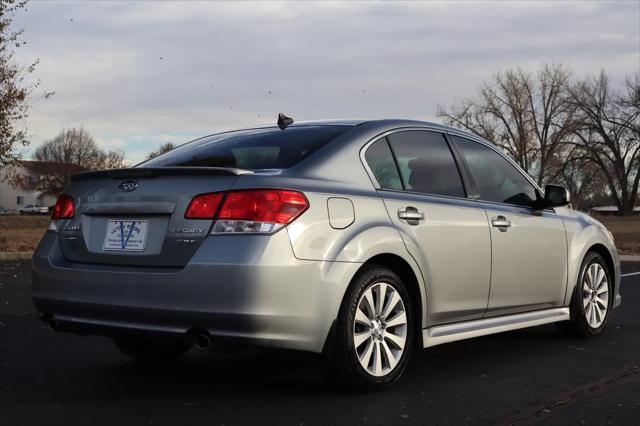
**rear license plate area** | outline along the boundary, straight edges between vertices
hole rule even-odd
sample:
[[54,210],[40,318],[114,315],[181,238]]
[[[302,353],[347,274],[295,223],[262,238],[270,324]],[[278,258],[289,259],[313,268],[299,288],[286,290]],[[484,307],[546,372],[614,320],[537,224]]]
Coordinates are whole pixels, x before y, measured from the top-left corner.
[[144,251],[147,236],[148,224],[148,220],[132,220],[108,219],[103,246],[103,251],[138,252]]

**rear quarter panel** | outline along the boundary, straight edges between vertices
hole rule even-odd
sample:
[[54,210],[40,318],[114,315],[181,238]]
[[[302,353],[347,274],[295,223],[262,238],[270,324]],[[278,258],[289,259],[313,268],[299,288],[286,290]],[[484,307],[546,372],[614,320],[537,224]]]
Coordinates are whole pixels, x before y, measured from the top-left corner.
[[[310,209],[287,228],[294,254],[297,258],[305,260],[317,260],[333,262],[346,262],[362,264],[375,256],[383,254],[392,254],[400,257],[410,265],[419,285],[422,311],[422,327],[426,327],[426,291],[421,270],[415,260],[408,252],[398,231],[391,221],[381,198],[376,194],[370,197],[360,196],[348,196],[354,207],[354,222],[344,229],[335,229],[329,222],[328,200],[337,194],[306,193],[310,203]],[[346,276],[341,279],[345,291],[353,276]]]
[[[302,178],[283,175],[264,177],[253,175],[241,176],[232,189],[275,187],[303,191],[309,201],[309,209],[286,228],[295,257],[300,260],[322,261],[329,265],[333,263],[349,263],[361,265],[378,254],[393,254],[398,256],[410,265],[418,283],[421,296],[423,327],[426,323],[426,289],[421,270],[414,258],[408,252],[399,232],[390,219],[383,201],[371,184],[365,173],[366,183],[344,181],[338,182],[317,177]],[[336,197],[349,199],[353,204],[354,221],[343,229],[332,227],[329,219],[328,200]],[[334,282],[345,292],[357,270],[348,269],[349,275],[333,276]],[[365,174],[363,168],[358,159],[353,168],[360,167]]]
[[306,193],[310,206],[309,210],[287,228],[295,255],[298,259],[355,262],[364,262],[377,254],[384,253],[391,253],[396,254],[403,245],[398,233],[391,223],[383,203],[379,197],[346,197],[353,202],[354,210],[354,222],[342,229],[337,229],[331,226],[329,218],[328,200],[336,195],[330,194]]

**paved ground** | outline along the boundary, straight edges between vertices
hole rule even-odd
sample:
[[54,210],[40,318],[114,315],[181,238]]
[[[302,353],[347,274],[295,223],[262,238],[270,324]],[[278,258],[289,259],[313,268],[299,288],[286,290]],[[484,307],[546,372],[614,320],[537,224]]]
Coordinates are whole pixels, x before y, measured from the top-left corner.
[[[0,425],[58,424],[64,425],[173,424],[181,425],[256,424],[316,425],[321,424],[532,424],[639,424],[640,413],[640,275],[623,278],[623,306],[615,312],[604,336],[594,340],[566,338],[548,326],[450,344],[414,353],[409,369],[399,383],[387,391],[370,394],[348,393],[331,388],[321,379],[314,356],[284,351],[240,350],[219,354],[193,351],[177,364],[163,367],[139,367],[117,352],[106,338],[81,337],[49,331],[35,316],[31,305],[28,263],[0,263]],[[624,272],[640,271],[640,263],[624,265]]]

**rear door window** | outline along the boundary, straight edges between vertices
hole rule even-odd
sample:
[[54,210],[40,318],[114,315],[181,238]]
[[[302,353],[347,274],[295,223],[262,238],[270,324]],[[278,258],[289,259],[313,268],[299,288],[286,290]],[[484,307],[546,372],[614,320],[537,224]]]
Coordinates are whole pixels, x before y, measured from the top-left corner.
[[418,131],[401,131],[387,136],[397,162],[404,189],[409,191],[435,195],[458,197],[466,197],[461,177],[451,151],[443,134],[435,132],[416,130]]
[[353,126],[335,125],[324,125],[322,126],[304,126],[290,127],[284,130],[276,128],[246,130],[226,133],[206,137],[183,145],[155,158],[139,164],[138,167],[227,167],[249,169],[283,169],[291,167],[308,157],[320,148],[350,130]]

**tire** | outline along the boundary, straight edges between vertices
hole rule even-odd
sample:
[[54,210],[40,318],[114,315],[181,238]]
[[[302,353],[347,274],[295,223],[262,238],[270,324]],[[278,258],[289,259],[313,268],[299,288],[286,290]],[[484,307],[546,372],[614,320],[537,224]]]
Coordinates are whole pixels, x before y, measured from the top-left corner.
[[137,361],[158,363],[159,362],[170,362],[175,360],[188,351],[191,345],[184,338],[163,338],[140,336],[121,336],[113,338],[114,345],[122,352]]
[[570,308],[570,321],[558,323],[558,327],[564,332],[588,338],[600,335],[606,327],[612,307],[614,291],[611,273],[603,257],[596,252],[590,251],[586,255],[583,261],[577,283],[573,293]]
[[[404,284],[396,274],[387,268],[372,265],[359,274],[351,284],[344,298],[336,324],[333,346],[325,365],[329,377],[341,384],[354,389],[371,391],[384,388],[394,383],[402,374],[409,360],[414,342],[415,324],[411,300]],[[382,310],[378,303],[383,292],[384,296]]]

